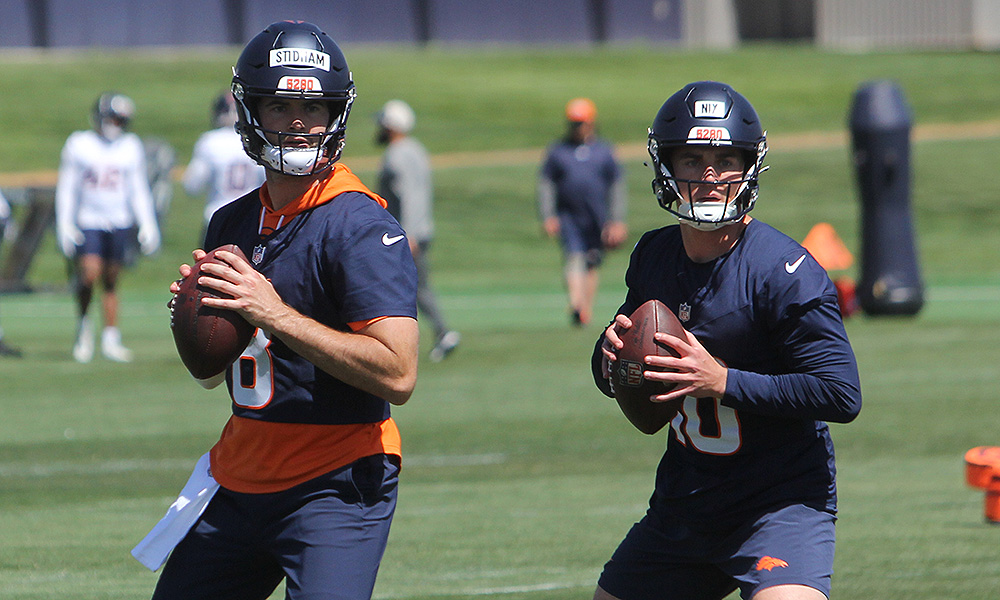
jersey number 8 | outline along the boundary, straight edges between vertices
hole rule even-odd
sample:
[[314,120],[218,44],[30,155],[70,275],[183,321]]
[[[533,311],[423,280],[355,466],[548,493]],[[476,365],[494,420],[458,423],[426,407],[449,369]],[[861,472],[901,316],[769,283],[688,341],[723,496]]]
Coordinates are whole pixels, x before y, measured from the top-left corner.
[[232,374],[232,399],[240,407],[251,409],[260,409],[268,405],[273,397],[274,390],[272,368],[273,359],[268,349],[271,343],[264,331],[258,328],[254,337],[242,354],[231,366]]

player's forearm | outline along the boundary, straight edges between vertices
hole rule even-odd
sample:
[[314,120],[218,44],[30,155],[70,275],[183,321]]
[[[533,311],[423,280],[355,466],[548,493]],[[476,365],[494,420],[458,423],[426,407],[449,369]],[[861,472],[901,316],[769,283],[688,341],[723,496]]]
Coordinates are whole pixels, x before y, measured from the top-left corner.
[[348,384],[398,405],[406,403],[415,387],[417,367],[417,322],[410,318],[395,318],[395,334],[389,343],[364,331],[358,332],[346,332],[335,330],[296,311],[286,305],[280,314],[276,314],[264,328],[298,354],[327,373]]
[[732,408],[790,418],[799,418],[841,423],[850,422],[859,414],[861,406],[860,384],[846,373],[839,375],[828,373],[821,375],[802,373],[793,373],[777,375],[767,375],[734,369],[730,369],[723,403]]
[[625,223],[627,214],[627,192],[626,183],[624,178],[620,178],[614,182],[610,190],[609,217],[609,221]]
[[62,167],[59,172],[58,180],[55,193],[55,210],[57,225],[75,224],[78,182],[74,171],[66,167]]
[[553,181],[545,177],[541,177],[538,182],[537,187],[537,200],[539,215],[542,220],[556,216],[556,189]]

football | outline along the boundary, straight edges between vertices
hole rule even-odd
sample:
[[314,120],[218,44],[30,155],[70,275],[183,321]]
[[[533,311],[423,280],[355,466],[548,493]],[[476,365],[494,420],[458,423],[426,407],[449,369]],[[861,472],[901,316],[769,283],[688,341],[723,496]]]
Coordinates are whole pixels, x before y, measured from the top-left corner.
[[674,418],[683,402],[683,398],[663,403],[650,401],[650,396],[670,392],[676,385],[647,380],[644,374],[649,370],[665,370],[644,364],[645,357],[650,355],[665,356],[679,356],[672,348],[655,341],[653,336],[657,332],[669,333],[683,337],[683,326],[671,310],[657,299],[646,301],[629,316],[633,326],[620,334],[624,347],[618,351],[618,359],[611,364],[611,377],[616,400],[623,413],[636,428],[647,434],[654,434]]
[[177,350],[184,365],[196,379],[207,379],[222,372],[241,355],[253,337],[255,328],[234,311],[208,307],[201,304],[204,297],[223,297],[215,291],[197,283],[203,265],[207,263],[228,264],[215,256],[221,250],[229,251],[245,259],[244,253],[234,243],[214,249],[192,267],[191,275],[181,281],[179,290],[170,303],[171,317],[170,325]]

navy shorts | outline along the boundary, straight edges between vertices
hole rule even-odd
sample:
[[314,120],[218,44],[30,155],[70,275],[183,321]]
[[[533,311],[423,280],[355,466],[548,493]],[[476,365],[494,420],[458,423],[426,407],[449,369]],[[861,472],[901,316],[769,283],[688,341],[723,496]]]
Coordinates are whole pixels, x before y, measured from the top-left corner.
[[296,600],[332,599],[357,600],[371,596],[395,508],[399,467],[398,458],[376,454],[282,492],[269,494],[242,494],[220,488],[200,519],[171,554],[157,583],[153,600],[265,600],[285,578],[287,599]]
[[129,248],[135,239],[135,229],[98,230],[83,230],[84,241],[77,249],[77,256],[90,255],[99,255],[104,261],[123,263]]
[[717,536],[695,533],[682,525],[654,526],[649,515],[634,525],[604,568],[599,580],[600,587],[620,600],[720,600],[739,587],[741,598],[748,599],[762,589],[778,585],[795,584],[813,587],[829,597],[833,567],[835,515],[802,505],[791,505],[766,514],[731,531]]
[[604,254],[601,227],[583,227],[568,215],[560,215],[560,234],[562,247],[565,255],[580,254],[584,256],[586,268],[592,269],[601,265]]

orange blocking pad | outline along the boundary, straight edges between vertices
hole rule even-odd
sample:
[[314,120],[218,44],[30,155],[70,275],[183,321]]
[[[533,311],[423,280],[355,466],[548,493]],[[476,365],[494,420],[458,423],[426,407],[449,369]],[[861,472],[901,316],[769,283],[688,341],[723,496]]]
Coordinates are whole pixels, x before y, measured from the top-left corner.
[[971,449],[965,453],[966,473],[966,482],[972,487],[982,489],[989,489],[994,486],[998,495],[1000,495],[1000,481],[993,483],[994,474],[1000,480],[1000,447],[992,446],[979,446]]

